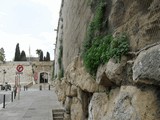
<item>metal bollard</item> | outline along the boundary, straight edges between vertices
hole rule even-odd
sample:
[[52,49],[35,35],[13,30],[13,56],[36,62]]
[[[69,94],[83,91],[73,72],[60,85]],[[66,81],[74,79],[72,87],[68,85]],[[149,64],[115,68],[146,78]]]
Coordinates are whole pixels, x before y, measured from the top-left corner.
[[14,91],[14,100],[16,97],[16,88]]
[[40,92],[42,89],[42,85],[40,85]]
[[50,89],[50,84],[49,86],[49,91]]
[[13,90],[11,93],[11,102],[13,102]]
[[5,95],[4,93],[3,100],[3,108],[5,108]]
[[26,87],[27,86],[24,86],[24,92]]

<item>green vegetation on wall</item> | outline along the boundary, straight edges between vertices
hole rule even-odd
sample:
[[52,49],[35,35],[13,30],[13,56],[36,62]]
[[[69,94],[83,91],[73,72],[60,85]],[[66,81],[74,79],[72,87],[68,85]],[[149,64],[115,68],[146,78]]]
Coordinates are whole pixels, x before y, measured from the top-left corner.
[[93,40],[94,42],[94,37],[99,33],[101,26],[101,25],[103,21],[103,14],[105,9],[105,5],[103,1],[102,1],[97,5],[96,9],[96,13],[93,19],[90,23],[88,27],[87,33],[86,36],[86,40],[84,42],[84,48],[83,46],[84,50],[82,51],[85,51],[89,49],[92,45]]
[[62,66],[62,62],[63,52],[63,47],[64,46],[60,45],[59,50],[59,54],[58,61],[59,67],[61,70]]
[[60,40],[60,44],[61,44],[59,48],[59,55],[58,60],[59,68],[58,79],[62,79],[60,78],[64,77],[64,71],[62,61],[63,55],[63,51],[62,40]]
[[65,77],[64,76],[64,72],[63,68],[61,69],[60,70],[58,74],[58,79],[61,80],[61,78]]
[[93,42],[91,47],[84,52],[83,55],[84,64],[86,68],[91,74],[95,75],[96,72],[98,67],[100,64],[104,64],[109,61],[110,58],[114,58],[118,61],[117,62],[121,59],[121,56],[126,54],[128,52],[129,48],[127,40],[127,36],[122,34],[122,35],[119,36],[114,38],[112,35],[107,35],[103,37],[96,37]]
[[109,35],[104,35],[101,30],[104,17],[105,7],[106,3],[102,0],[97,4],[96,8],[95,13],[93,20],[90,23],[87,31],[86,38],[83,45],[83,51],[82,53],[84,64],[86,68],[90,74],[95,75],[97,71],[97,69],[100,64],[104,64],[109,61],[110,58],[115,58],[119,63],[119,59],[120,61],[122,55],[126,55],[129,49],[129,45],[127,41],[127,37],[125,34],[121,34],[115,37],[114,38],[111,34]]

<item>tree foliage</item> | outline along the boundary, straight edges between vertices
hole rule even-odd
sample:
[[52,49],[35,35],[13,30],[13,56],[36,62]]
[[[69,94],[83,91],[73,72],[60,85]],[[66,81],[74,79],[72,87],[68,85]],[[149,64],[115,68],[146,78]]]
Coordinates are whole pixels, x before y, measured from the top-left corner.
[[1,48],[0,51],[0,61],[4,62],[5,60],[5,53],[4,55],[5,52],[3,48]]
[[45,55],[43,60],[46,61],[46,58]]
[[84,64],[87,70],[93,75],[95,75],[97,71],[97,69],[100,64],[104,64],[109,61],[110,58],[114,58],[118,63],[120,60],[122,55],[126,55],[129,50],[129,45],[127,41],[128,41],[127,36],[123,34],[116,37],[111,36],[113,35],[108,35],[103,37],[99,37],[95,38],[93,44],[92,42],[92,46],[85,52],[83,57],[84,61]]
[[40,58],[40,54],[42,50],[41,49],[37,49],[36,51],[36,55],[37,53]]
[[47,52],[46,57],[46,61],[50,61],[50,54],[51,53]]
[[27,61],[26,55],[24,50],[23,52],[22,50],[20,57],[20,61]]
[[15,51],[15,54],[14,61],[20,61],[20,52],[19,43],[17,43]]
[[126,55],[129,50],[129,45],[127,36],[124,34],[120,34],[114,38],[112,34],[110,34],[104,30],[103,29],[104,25],[103,24],[105,20],[104,18],[105,18],[104,14],[106,9],[106,5],[105,0],[101,0],[100,2],[96,4],[95,14],[93,18],[88,27],[86,37],[83,44],[83,48],[82,55],[84,63],[85,68],[87,69],[89,73],[95,76],[99,65],[104,64],[109,61],[110,58],[114,58],[118,63],[120,60],[122,55]]
[[43,51],[40,52],[39,61],[43,61],[44,60],[43,57]]

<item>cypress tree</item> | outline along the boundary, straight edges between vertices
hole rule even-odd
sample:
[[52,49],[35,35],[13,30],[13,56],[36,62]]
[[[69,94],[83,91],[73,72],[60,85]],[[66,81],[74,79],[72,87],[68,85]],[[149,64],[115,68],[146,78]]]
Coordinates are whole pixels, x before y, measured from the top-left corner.
[[5,52],[3,48],[1,48],[0,51],[0,61],[4,62],[5,60],[5,53],[4,55]]
[[46,57],[46,61],[50,61],[50,54],[51,53],[47,52]]
[[19,43],[17,43],[15,53],[14,61],[20,61],[20,52]]
[[20,61],[27,61],[26,55],[24,50],[23,52],[22,50],[20,57]]
[[41,51],[40,54],[39,61],[43,61],[43,51]]
[[46,61],[46,58],[45,55],[43,60]]

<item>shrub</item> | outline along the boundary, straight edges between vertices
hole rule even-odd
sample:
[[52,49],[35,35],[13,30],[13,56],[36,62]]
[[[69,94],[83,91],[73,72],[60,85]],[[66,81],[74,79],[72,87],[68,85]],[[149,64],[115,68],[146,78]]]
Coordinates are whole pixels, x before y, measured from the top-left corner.
[[107,35],[103,37],[96,37],[93,42],[91,47],[88,49],[86,51],[83,55],[84,64],[87,70],[93,75],[95,75],[97,71],[97,69],[100,64],[104,64],[109,61],[110,58],[115,58],[119,63],[119,59],[120,61],[122,55],[126,55],[129,49],[129,45],[127,41],[127,36],[125,35],[121,35],[117,37],[114,38],[112,35]]
[[[82,55],[84,63],[84,65],[90,74],[95,75],[97,71],[97,69],[100,64],[104,64],[109,61],[110,58],[115,58],[118,63],[121,58],[121,56],[126,54],[127,53],[129,49],[129,45],[127,41],[127,36],[124,34],[122,34],[116,37],[114,37],[111,35],[103,35],[102,32],[103,23],[105,10],[106,4],[105,5],[105,0],[100,0],[102,1],[99,1],[96,7],[95,14],[93,18],[88,27],[86,37],[83,44],[83,48]],[[104,31],[103,32],[104,34]]]
[[93,41],[95,36],[97,35],[98,31],[100,31],[102,22],[103,22],[103,15],[105,8],[104,0],[101,0],[97,6],[96,9],[96,13],[93,19],[89,25],[88,29],[87,30],[86,38],[85,38],[86,40],[84,42],[83,47],[84,45],[83,49],[84,47],[83,51],[85,51],[91,47]]

